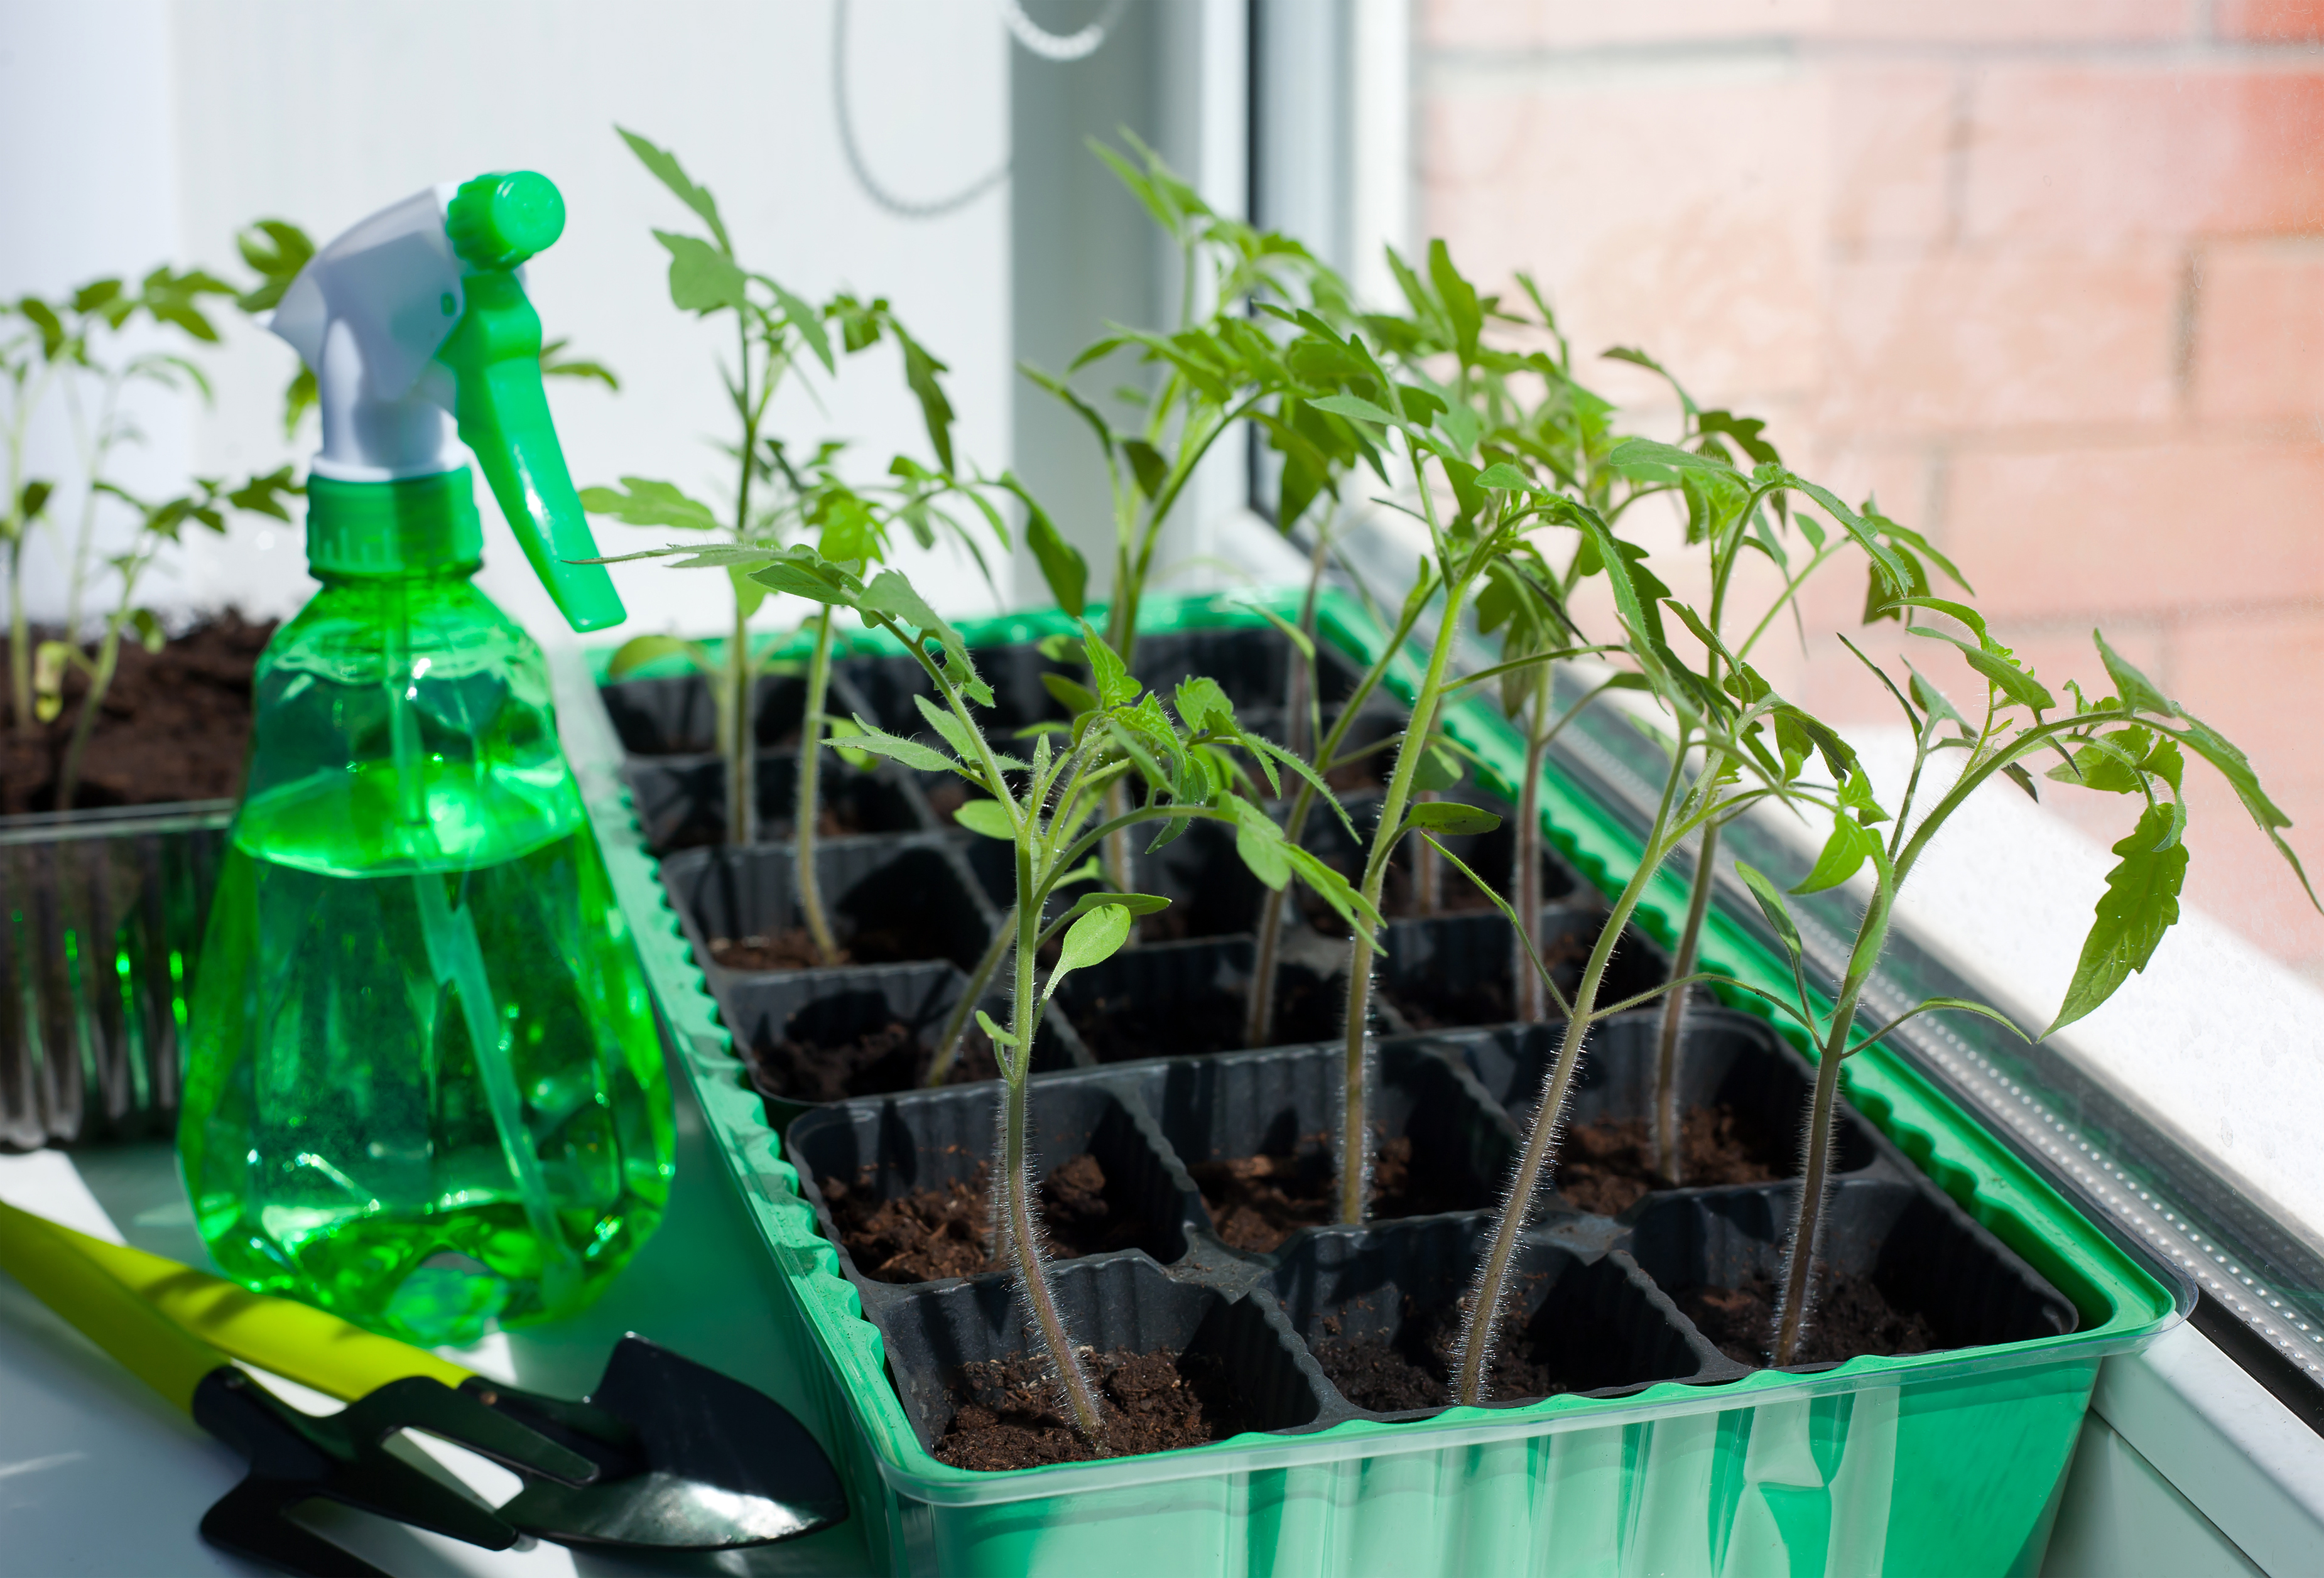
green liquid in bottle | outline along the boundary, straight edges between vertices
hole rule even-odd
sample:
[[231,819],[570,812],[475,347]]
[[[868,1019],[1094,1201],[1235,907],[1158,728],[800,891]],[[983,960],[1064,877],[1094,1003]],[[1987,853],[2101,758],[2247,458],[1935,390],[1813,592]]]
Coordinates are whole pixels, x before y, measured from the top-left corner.
[[277,637],[259,668],[251,780],[217,889],[196,997],[180,1151],[199,1227],[221,1269],[253,1289],[305,1298],[367,1326],[425,1345],[470,1342],[491,1327],[567,1314],[595,1296],[659,1221],[670,1186],[673,1131],[658,1033],[632,940],[555,736],[539,649],[464,579],[332,585]]

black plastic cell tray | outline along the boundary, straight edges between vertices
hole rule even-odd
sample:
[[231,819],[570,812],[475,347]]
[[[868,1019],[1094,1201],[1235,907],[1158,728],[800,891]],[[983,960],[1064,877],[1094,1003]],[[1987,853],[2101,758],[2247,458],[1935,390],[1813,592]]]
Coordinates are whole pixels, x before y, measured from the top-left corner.
[[[972,970],[988,948],[997,919],[949,841],[936,835],[904,839],[835,840],[817,845],[816,869],[825,907],[839,945],[864,950],[854,966],[895,964],[927,957]],[[795,852],[788,846],[761,844],[684,851],[663,861],[661,876],[713,994],[723,998],[731,984],[772,974],[821,976],[849,970],[849,966],[774,973],[721,965],[711,951],[715,941],[778,934],[803,924],[796,892]],[[894,928],[929,923],[921,937],[896,936]],[[923,954],[903,951],[915,944],[926,944]]]
[[[931,1052],[968,980],[958,968],[947,962],[921,962],[872,968],[732,977],[719,994],[721,1010],[755,1087],[764,1099],[770,1122],[780,1133],[798,1116],[827,1104],[779,1087],[767,1077],[759,1051],[786,1038],[837,1045],[898,1022],[913,1031],[924,1052]],[[1031,1065],[1037,1075],[1085,1066],[1091,1060],[1070,1023],[1052,1005],[1036,1033]],[[999,1023],[1008,1023],[1009,1004],[1005,991],[991,991],[978,1005]]]
[[[699,674],[610,682],[599,689],[624,751],[632,756],[649,757],[710,754],[716,750],[717,723],[712,688]],[[803,726],[807,684],[801,674],[760,676],[753,686],[753,742],[761,748],[795,748]],[[826,694],[825,712],[845,718],[862,706],[862,699],[835,674]]]
[[[723,757],[630,757],[622,769],[645,841],[657,856],[724,842],[726,837],[727,768]],[[911,775],[886,762],[864,770],[848,765],[827,748],[818,752],[823,806],[853,831],[825,838],[900,835],[927,830],[936,822]],[[761,750],[756,757],[754,841],[779,841],[792,834],[800,752]]]

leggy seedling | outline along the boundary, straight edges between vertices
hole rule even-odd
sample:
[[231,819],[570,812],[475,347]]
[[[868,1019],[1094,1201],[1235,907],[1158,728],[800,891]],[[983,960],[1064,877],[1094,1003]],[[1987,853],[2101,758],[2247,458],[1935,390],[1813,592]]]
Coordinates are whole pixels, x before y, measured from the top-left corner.
[[[969,498],[1006,547],[1009,539],[997,510],[975,491],[953,482],[952,409],[939,378],[946,368],[906,330],[881,298],[867,303],[844,294],[813,307],[770,277],[743,269],[711,193],[690,179],[674,155],[631,132],[621,136],[649,170],[704,223],[709,236],[653,233],[670,255],[669,287],[673,305],[705,317],[733,314],[738,360],[722,372],[738,430],[730,452],[738,466],[732,510],[724,514],[666,482],[628,475],[619,490],[592,487],[580,492],[585,508],[633,525],[669,527],[724,536],[708,548],[671,547],[629,557],[682,555],[682,565],[724,569],[733,589],[733,619],[723,660],[714,660],[703,646],[666,636],[643,636],[623,644],[610,666],[615,677],[665,656],[683,656],[703,673],[715,701],[717,746],[726,763],[727,842],[748,843],[756,809],[753,693],[771,658],[755,648],[748,627],[768,593],[744,573],[787,537],[815,531],[825,556],[862,566],[885,558],[892,527],[904,525],[924,546],[934,544],[936,526],[950,529],[982,564],[982,552],[938,501],[952,495]],[[899,456],[888,468],[890,483],[850,487],[836,470],[837,445],[825,444],[811,461],[794,466],[780,442],[765,435],[769,408],[779,386],[809,356],[828,374],[835,372],[835,330],[840,352],[852,354],[891,340],[899,350],[907,382],[919,404],[936,468]],[[796,887],[809,941],[822,960],[836,962],[838,947],[819,895],[815,852],[820,812],[820,759],[832,652],[832,621],[827,606],[815,612],[794,818]]]
[[[924,717],[949,751],[883,732],[861,718],[853,745],[922,771],[954,773],[988,796],[969,825],[1012,844],[1017,883],[1009,1025],[978,1014],[994,1045],[1005,1084],[995,1148],[1001,1247],[1016,1276],[1038,1339],[1060,1381],[1074,1424],[1093,1445],[1103,1442],[1102,1418],[1047,1280],[1026,1125],[1031,1050],[1048,999],[1069,972],[1103,961],[1125,942],[1133,916],[1162,908],[1165,899],[1120,891],[1087,894],[1053,921],[1046,913],[1057,887],[1087,876],[1087,861],[1105,837],[1144,823],[1158,823],[1163,842],[1199,819],[1232,825],[1241,858],[1261,880],[1280,886],[1296,874],[1354,922],[1367,908],[1342,879],[1311,854],[1287,844],[1264,809],[1237,791],[1243,775],[1228,752],[1243,751],[1274,781],[1271,748],[1243,731],[1223,691],[1212,680],[1191,677],[1176,687],[1176,718],[1130,674],[1119,655],[1084,625],[1083,639],[1093,682],[1089,705],[1068,724],[1036,736],[1029,761],[999,753],[978,728],[970,703],[989,706],[993,699],[960,638],[893,569],[865,581],[802,548],[751,573],[762,585],[858,611],[866,624],[896,638],[919,662],[935,687],[936,700],[920,699]],[[1139,803],[1111,818],[1100,812],[1109,786],[1126,778],[1140,791]],[[1046,980],[1037,979],[1039,948],[1063,931],[1061,950]]]
[[[1664,635],[1662,618],[1666,592],[1591,507],[1543,489],[1534,507],[1579,529],[1608,578],[1630,656],[1655,696],[1678,724],[1673,760],[1636,867],[1613,903],[1570,1002],[1557,1002],[1567,1020],[1557,1054],[1546,1072],[1522,1153],[1502,1199],[1466,1306],[1453,1391],[1458,1402],[1482,1403],[1491,1348],[1507,1301],[1517,1248],[1554,1161],[1565,1106],[1591,1030],[1600,1019],[1709,977],[1683,976],[1628,1001],[1601,1006],[1597,998],[1618,940],[1662,865],[1715,816],[1772,798],[1791,802],[1839,803],[1797,782],[1796,773],[1811,752],[1821,752],[1837,776],[1853,768],[1853,757],[1839,737],[1782,699],[1746,668],[1718,683],[1684,665]],[[1813,495],[1884,567],[1889,563],[1868,523],[1818,489]],[[1512,924],[1545,994],[1559,998],[1526,926],[1510,906],[1471,874]],[[1689,779],[1681,767],[1696,745],[1721,766]],[[1700,616],[1673,601],[1691,628],[1702,625]],[[1771,729],[1781,748],[1771,752],[1759,741]]]
[[[1861,994],[1879,959],[1899,890],[1945,823],[1987,781],[2006,775],[2034,794],[2026,763],[2052,754],[2062,758],[2047,777],[2143,801],[2133,830],[2112,849],[2116,857],[2060,1010],[2045,1036],[2093,1011],[2147,962],[2179,913],[2179,895],[2190,858],[2183,839],[2189,812],[2181,787],[2189,752],[2218,770],[2316,902],[2316,895],[2281,830],[2291,822],[2265,794],[2247,758],[2230,741],[2182,710],[2094,632],[2094,641],[2116,694],[2093,701],[2071,686],[2072,711],[2049,719],[2063,704],[1992,635],[1975,608],[1945,600],[1909,596],[1899,602],[1956,620],[1969,636],[1916,623],[1909,630],[1957,647],[1987,689],[1981,720],[1973,725],[1909,665],[1905,688],[1866,657],[1904,713],[1914,735],[1914,766],[1886,844],[1873,827],[1886,818],[1859,774],[1842,778],[1831,834],[1812,872],[1790,891],[1804,895],[1839,885],[1870,864],[1874,885],[1829,1018],[1819,1014],[1807,989],[1799,935],[1781,892],[1762,875],[1738,862],[1737,867],[1791,959],[1794,999],[1767,998],[1820,1041],[1817,1076],[1803,1124],[1802,1176],[1778,1286],[1770,1360],[1778,1366],[1797,1362],[1814,1306],[1817,1264],[1831,1182],[1834,1119],[1843,1061],[1921,1014],[1962,1009],[2009,1023],[1993,1008],[1953,998],[1929,998],[1860,1040],[1854,1031]],[[1966,753],[1960,772],[1916,825],[1911,815],[1932,756],[1951,749]]]

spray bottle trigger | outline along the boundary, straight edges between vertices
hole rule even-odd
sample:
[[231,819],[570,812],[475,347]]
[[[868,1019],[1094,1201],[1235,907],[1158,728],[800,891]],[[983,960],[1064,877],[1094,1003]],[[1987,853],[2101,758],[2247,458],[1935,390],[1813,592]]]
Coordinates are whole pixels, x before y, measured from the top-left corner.
[[598,552],[561,452],[545,397],[539,363],[542,337],[540,321],[512,273],[484,270],[465,278],[466,311],[436,355],[456,376],[455,416],[460,438],[472,450],[530,564],[574,629],[586,632],[621,623],[627,614],[604,565],[574,562],[596,558]]

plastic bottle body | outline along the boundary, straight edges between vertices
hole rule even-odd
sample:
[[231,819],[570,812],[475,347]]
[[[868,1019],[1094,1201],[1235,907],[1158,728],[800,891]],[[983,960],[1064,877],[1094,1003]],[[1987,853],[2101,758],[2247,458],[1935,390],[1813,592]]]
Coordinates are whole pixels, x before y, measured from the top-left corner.
[[253,1289],[303,1298],[365,1326],[428,1345],[470,1341],[490,1327],[567,1314],[593,1298],[659,1221],[672,1178],[673,1129],[658,1035],[635,953],[556,735],[540,648],[466,580],[466,575],[336,581],[277,635],[258,666],[252,768],[215,899],[197,986],[180,1151],[198,1226],[221,1268]]

